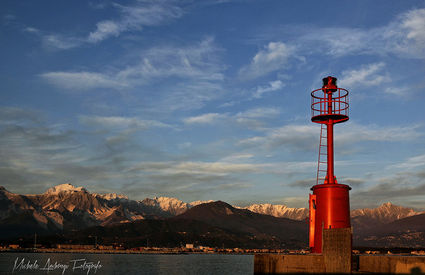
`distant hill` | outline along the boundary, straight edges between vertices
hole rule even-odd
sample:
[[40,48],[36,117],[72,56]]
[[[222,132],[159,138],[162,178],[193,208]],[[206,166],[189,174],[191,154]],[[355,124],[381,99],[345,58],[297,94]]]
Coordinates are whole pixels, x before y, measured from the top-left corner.
[[[27,195],[13,194],[0,185],[0,239],[38,235],[65,234],[87,228],[118,226],[155,228],[160,225],[166,227],[181,227],[182,219],[196,225],[192,231],[187,228],[186,236],[201,237],[198,233],[215,234],[211,239],[217,240],[220,236],[229,242],[243,241],[253,245],[271,244],[275,246],[286,245],[300,245],[306,242],[307,230],[305,220],[308,215],[308,208],[290,208],[284,205],[255,204],[244,207],[235,207],[224,202],[198,201],[187,203],[177,199],[165,197],[147,198],[140,201],[132,200],[124,195],[91,193],[83,187],[76,187],[70,184],[62,184],[51,188],[41,194]],[[387,246],[415,246],[423,243],[425,231],[422,226],[424,212],[419,212],[411,208],[394,205],[388,202],[374,209],[357,209],[351,211],[351,222],[354,229],[354,245]],[[174,240],[187,241],[177,232],[160,230],[161,234],[176,234]],[[157,241],[166,242],[164,237],[160,237]],[[150,238],[159,237],[154,233]],[[208,228],[206,232],[200,230]]]
[[154,246],[179,246],[186,243],[193,243],[199,245],[215,247],[223,247],[258,248],[264,247],[271,248],[305,248],[307,244],[307,224],[303,222],[254,213],[248,210],[237,209],[226,203],[219,201],[197,205],[180,215],[171,218],[159,220],[142,220],[130,223],[110,225],[102,227],[98,226],[69,234],[65,234],[66,239],[75,241],[93,243],[87,236],[98,236],[99,243],[112,244],[118,241],[130,247],[144,246],[148,244]]
[[425,247],[425,214],[419,214],[417,215],[411,216],[387,223],[377,224],[373,227],[370,227],[362,231],[355,235],[354,242],[359,245],[377,247]]
[[254,213],[245,209],[238,209],[222,201],[218,201],[199,205],[190,209],[184,213],[173,218],[170,220],[194,220],[199,221],[221,228],[253,235],[257,238],[274,239],[283,243],[297,243],[306,245],[308,228],[307,223],[285,218],[278,218],[271,216]]

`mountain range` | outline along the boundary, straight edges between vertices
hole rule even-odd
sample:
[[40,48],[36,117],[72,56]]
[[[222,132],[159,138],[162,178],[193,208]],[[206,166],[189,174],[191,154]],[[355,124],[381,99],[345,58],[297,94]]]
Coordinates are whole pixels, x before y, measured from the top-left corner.
[[[76,187],[70,184],[62,184],[48,189],[44,194],[30,195],[22,195],[9,192],[4,187],[0,187],[0,231],[2,238],[11,238],[28,234],[49,234],[80,231],[91,227],[104,230],[121,226],[125,227],[168,226],[182,225],[182,220],[191,221],[193,229],[202,228],[217,235],[208,243],[215,243],[214,239],[228,240],[224,243],[233,244],[237,240],[257,246],[261,240],[281,248],[284,243],[301,244],[306,242],[308,208],[291,208],[284,205],[255,204],[244,207],[232,206],[223,202],[201,201],[186,203],[175,198],[159,197],[135,201],[123,195],[90,193],[83,187]],[[354,230],[354,242],[360,245],[369,245],[384,246],[388,244],[399,246],[414,244],[424,246],[425,214],[406,207],[386,203],[374,209],[358,209],[350,211]],[[185,228],[186,236],[199,237],[200,232],[191,232],[190,228]],[[169,238],[176,241],[183,241],[175,231],[176,235]],[[144,236],[148,239],[154,240],[156,236]],[[141,234],[139,241],[146,241]]]

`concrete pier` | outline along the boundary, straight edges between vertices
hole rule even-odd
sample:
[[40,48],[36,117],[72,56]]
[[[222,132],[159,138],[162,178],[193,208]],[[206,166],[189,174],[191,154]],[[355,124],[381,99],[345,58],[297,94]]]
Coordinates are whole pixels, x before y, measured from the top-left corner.
[[267,254],[259,254],[254,256],[254,274],[258,275],[261,274],[270,274],[305,273],[325,273],[325,268],[324,259],[321,254],[299,255],[285,255],[277,254],[279,255]]
[[[290,273],[294,274],[298,273],[315,274],[334,273],[334,271],[327,269],[323,254],[297,255],[289,255],[257,254],[254,259],[254,274],[286,274]],[[369,274],[425,274],[425,256],[386,255],[358,255],[353,257],[353,262],[357,262],[352,270],[352,273]]]
[[293,255],[271,254],[259,254],[254,256],[254,274],[272,274],[307,273],[317,274],[332,273],[336,274],[361,273],[394,274],[425,274],[425,256],[384,255],[357,255],[353,257],[351,249],[352,245],[352,235],[351,228],[341,228],[339,229],[323,229],[322,235],[323,239],[322,248],[322,254]]
[[371,273],[394,274],[425,274],[425,256],[412,256],[390,255],[359,255],[358,258],[358,273]]

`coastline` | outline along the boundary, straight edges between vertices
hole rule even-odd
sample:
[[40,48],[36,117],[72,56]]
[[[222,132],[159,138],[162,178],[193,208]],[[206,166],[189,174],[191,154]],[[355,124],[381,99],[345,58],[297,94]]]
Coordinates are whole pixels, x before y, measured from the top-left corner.
[[85,250],[65,249],[61,249],[53,248],[51,249],[48,248],[44,249],[1,249],[0,253],[60,253],[83,254],[160,254],[173,255],[196,254],[204,254],[208,255],[215,254],[238,255],[253,255],[257,253],[251,252],[236,252],[214,251],[210,252],[198,251],[189,251],[167,250],[121,250],[111,250],[89,249]]

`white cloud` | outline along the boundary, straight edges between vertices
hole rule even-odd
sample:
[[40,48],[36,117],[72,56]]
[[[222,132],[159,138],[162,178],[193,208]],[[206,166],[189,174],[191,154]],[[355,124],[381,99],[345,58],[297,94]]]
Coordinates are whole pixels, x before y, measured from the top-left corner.
[[113,128],[129,128],[146,129],[154,127],[172,127],[169,125],[158,121],[152,120],[145,120],[134,117],[109,116],[81,116],[80,121],[85,124],[95,125],[96,127]]
[[187,118],[184,119],[184,123],[187,124],[211,124],[217,121],[217,120],[226,118],[227,116],[226,114],[212,113],[209,113],[201,115]]
[[275,91],[282,89],[285,85],[282,81],[278,80],[274,80],[276,81],[270,81],[267,86],[259,86],[253,94],[253,98],[260,98],[264,95],[263,94]]
[[385,92],[385,93],[398,96],[404,96],[408,94],[409,94],[410,90],[409,88],[403,87],[389,87],[384,90]]
[[116,4],[114,5],[119,8],[122,14],[120,19],[114,21],[112,20],[106,20],[96,23],[96,30],[90,33],[87,39],[88,42],[93,43],[99,42],[113,36],[118,36],[123,32],[127,31],[140,30],[145,26],[153,26],[162,24],[170,20],[178,18],[183,15],[183,11],[180,7],[174,6],[171,2],[163,1],[154,1],[150,2],[145,2],[142,4],[134,6],[124,6]]
[[180,163],[173,167],[174,170],[178,172],[194,173],[221,174],[235,173],[248,172],[259,172],[261,167],[265,165],[257,164],[240,164],[220,162],[184,162]]
[[[425,182],[423,174],[424,170],[414,173],[410,171],[397,173],[396,174],[388,173],[383,177],[372,179],[368,178],[368,182],[378,182],[378,183],[368,187],[367,189],[359,190],[353,193],[352,197],[353,204],[360,205],[368,204],[371,205],[386,202],[390,197],[392,202],[401,202],[405,205],[407,203],[413,207],[424,207],[423,202],[423,196],[425,193]],[[419,199],[419,203],[411,203],[416,201]],[[392,172],[394,168],[390,168]]]
[[173,76],[185,78],[196,78],[197,81],[219,81],[223,79],[223,75],[221,72],[223,68],[218,62],[216,54],[219,50],[214,44],[214,38],[208,37],[199,42],[187,47],[175,47],[169,46],[152,48],[142,53],[142,57],[138,65],[128,67],[118,73],[116,77],[124,79],[148,79]]
[[110,76],[105,74],[100,73],[88,72],[62,72],[50,72],[42,74],[41,73],[41,77],[45,79],[50,83],[56,86],[67,89],[76,90],[84,90],[98,88],[112,88],[117,89],[127,87],[126,83],[118,80],[114,75]]
[[267,120],[275,117],[280,114],[280,110],[276,108],[255,108],[244,111],[238,113],[231,118],[237,123],[254,130],[263,130],[266,125]]
[[214,39],[209,37],[197,43],[184,47],[178,47],[168,46],[152,48],[142,52],[140,60],[136,64],[119,69],[114,69],[113,72],[89,72],[85,71],[75,72],[48,72],[40,75],[50,83],[62,88],[73,90],[85,90],[99,88],[106,88],[119,89],[145,85],[157,80],[174,77],[178,78],[168,90],[166,101],[171,100],[170,104],[167,103],[169,109],[196,108],[202,106],[203,102],[207,101],[217,96],[221,88],[221,83],[224,77],[222,72],[224,68],[220,63],[217,57],[218,48],[214,44]]
[[31,27],[26,27],[25,26],[24,31],[30,33],[34,33],[36,34],[40,32],[37,28]]
[[284,145],[291,145],[287,147],[302,149],[305,150],[310,150],[317,147],[318,132],[318,128],[313,125],[287,125],[282,127],[273,129],[267,131],[265,136],[258,136],[245,139],[239,141],[238,144],[244,146],[261,146],[270,149],[278,147]]
[[49,34],[51,35],[46,35],[42,37],[42,42],[46,47],[60,49],[60,50],[64,50],[74,48],[80,46],[83,42],[83,40],[79,38],[73,37],[67,37],[62,35],[56,34]]
[[419,167],[425,167],[425,154],[421,155],[420,155],[408,158],[405,162],[400,163],[389,166],[388,169],[392,171],[394,169],[402,169],[404,170],[409,169],[407,170],[413,169]]
[[418,130],[420,128],[418,125],[414,125],[401,127],[397,126],[393,127],[383,127],[376,125],[361,125],[353,123],[343,125],[338,127],[342,127],[339,134],[335,136],[335,142],[339,145],[352,143],[366,141],[386,141],[390,142],[405,141],[411,141],[423,136],[423,133]]
[[388,76],[381,74],[382,71],[385,67],[385,63],[374,63],[362,66],[360,69],[355,69],[347,71],[342,71],[342,76],[339,80],[339,83],[343,86],[347,87],[364,86],[375,86],[390,81],[390,78]]
[[281,113],[279,109],[270,107],[268,108],[262,107],[264,108],[256,108],[250,109],[246,111],[237,113],[236,116],[238,118],[267,118],[274,117],[280,114]]
[[274,71],[284,69],[287,64],[289,57],[294,54],[294,48],[285,44],[281,42],[271,42],[267,45],[254,56],[250,64],[242,68],[239,72],[240,75],[245,78],[256,78],[265,75]]
[[425,9],[413,9],[400,15],[392,22],[384,26],[368,29],[346,28],[309,28],[304,30],[305,34],[301,35],[298,44],[300,48],[308,48],[309,51],[324,53],[336,57],[354,54],[368,54],[379,55],[394,54],[411,58],[425,58]]
[[[289,148],[303,150],[317,150],[320,128],[314,125],[287,125],[282,127],[273,129],[267,129],[264,136],[256,136],[238,141],[238,145],[245,146],[250,146],[262,147],[269,150],[273,150],[278,147],[286,145]],[[339,126],[341,130],[335,137],[335,145],[340,146],[347,144],[353,144],[366,141],[385,141],[392,142],[413,140],[420,137],[424,134],[418,131],[419,126],[391,127],[382,127],[375,125],[360,125],[353,123],[343,125]]]
[[212,124],[221,121],[225,120],[225,122],[235,123],[239,123],[247,125],[255,128],[260,127],[264,124],[260,119],[265,119],[275,117],[280,114],[279,109],[275,108],[254,108],[232,115],[228,113],[208,113],[197,116],[186,118],[183,120],[185,124]]
[[98,43],[106,39],[119,36],[121,33],[129,31],[138,31],[147,26],[155,26],[167,23],[171,20],[181,17],[184,13],[182,8],[176,5],[174,1],[139,1],[137,5],[129,6],[125,6],[117,4],[112,5],[120,11],[120,18],[113,20],[103,20],[97,23],[95,30],[91,32],[85,37],[66,36],[57,34],[50,34],[43,37],[44,44],[50,47],[61,49],[68,49],[80,46],[86,43]]
[[187,174],[198,175],[202,174],[207,175],[218,175],[222,176],[227,175],[234,173],[242,173],[249,172],[254,173],[261,172],[263,168],[270,165],[264,164],[251,164],[241,163],[219,162],[143,162],[129,169],[129,171],[139,171],[154,172],[164,174]]
[[254,157],[254,155],[250,154],[242,154],[236,153],[238,154],[233,154],[229,156],[225,157],[220,160],[220,162],[231,163],[238,162],[242,160],[250,159]]
[[176,1],[144,1],[143,5],[129,6],[116,6],[120,7],[123,13],[123,17],[120,24],[124,25],[127,29],[137,29],[141,26],[153,26],[162,24],[170,20],[178,18],[183,16],[184,12],[182,8],[175,5]]
[[402,27],[407,31],[407,35],[405,36],[409,39],[412,39],[419,43],[425,44],[425,9],[415,9],[417,10],[412,10],[403,15],[403,20],[401,24]]
[[96,31],[90,33],[87,40],[90,42],[95,43],[103,40],[111,36],[117,36],[119,35],[121,31],[121,27],[116,23],[112,21],[108,20],[104,21],[102,21],[98,23],[97,22],[97,27]]

